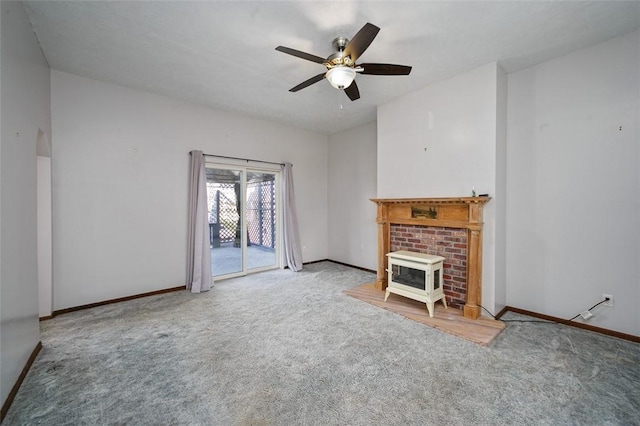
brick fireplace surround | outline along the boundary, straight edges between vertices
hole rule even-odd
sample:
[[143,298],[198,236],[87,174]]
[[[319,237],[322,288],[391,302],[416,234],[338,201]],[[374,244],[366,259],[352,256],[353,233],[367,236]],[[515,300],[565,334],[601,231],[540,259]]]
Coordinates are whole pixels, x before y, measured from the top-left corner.
[[387,286],[387,252],[405,250],[436,255],[444,257],[444,291],[447,298],[447,303],[457,307],[463,307],[464,317],[476,319],[480,316],[482,264],[482,211],[484,203],[489,201],[491,197],[463,197],[459,198],[376,199],[372,199],[377,205],[378,243],[378,268],[375,286],[377,290],[384,291]]
[[421,253],[441,256],[445,258],[443,269],[443,289],[447,298],[447,305],[459,308],[463,307],[466,300],[467,278],[467,229],[401,224],[390,224],[390,252],[404,250]]

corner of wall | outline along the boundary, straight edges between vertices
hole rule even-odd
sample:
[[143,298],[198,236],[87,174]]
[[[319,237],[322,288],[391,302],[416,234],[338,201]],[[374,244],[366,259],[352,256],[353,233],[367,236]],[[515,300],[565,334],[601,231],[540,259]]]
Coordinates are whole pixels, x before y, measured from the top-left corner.
[[507,216],[506,212],[507,180],[506,164],[507,160],[507,145],[506,141],[507,137],[507,76],[501,65],[497,62],[496,73],[496,177],[495,186],[496,190],[495,199],[496,204],[495,219],[496,223],[495,232],[496,240],[494,306],[495,312],[499,311],[506,306],[506,266],[507,262],[506,235],[506,224]]
[[22,2],[0,2],[1,81],[2,87],[1,133],[2,153],[0,175],[0,202],[2,206],[1,227],[3,231],[0,252],[0,268],[2,269],[0,323],[1,348],[0,361],[2,373],[0,383],[0,399],[4,407],[10,403],[10,392],[19,385],[21,375],[40,339],[38,307],[36,172],[38,139],[42,140],[42,134],[50,132],[50,78],[48,65],[33,32]]

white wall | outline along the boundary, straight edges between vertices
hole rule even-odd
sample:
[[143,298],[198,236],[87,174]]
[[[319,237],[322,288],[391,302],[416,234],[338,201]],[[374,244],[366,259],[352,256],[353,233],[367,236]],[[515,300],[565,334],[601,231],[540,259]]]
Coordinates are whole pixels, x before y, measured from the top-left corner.
[[512,306],[568,319],[599,301],[604,292],[614,296],[614,308],[598,308],[589,324],[640,336],[640,161],[639,156],[640,136],[638,126],[640,119],[640,33],[636,32],[512,74],[508,76],[507,235],[507,303]]
[[496,195],[498,135],[498,84],[505,85],[504,78],[499,77],[501,71],[496,63],[492,63],[427,87],[378,108],[378,162],[377,193],[379,198],[428,197],[450,197],[471,196],[474,187],[478,194],[487,193],[494,198],[484,206],[482,297],[483,306],[495,312],[496,277],[496,226],[495,221],[500,193]]
[[496,73],[497,65],[493,63],[456,76],[397,99],[378,108],[378,198],[416,197],[435,197],[470,196],[474,185],[477,193],[494,193],[495,176],[496,116]]
[[377,242],[376,205],[369,200],[376,197],[376,173],[377,161],[376,134],[377,130],[376,123],[372,122],[349,130],[331,135],[329,141],[328,185],[329,201],[329,259],[377,271]]
[[37,156],[37,242],[38,258],[39,317],[48,317],[52,315],[53,299],[52,266],[52,235],[51,212],[51,157]]
[[0,343],[0,398],[3,404],[39,340],[38,301],[36,191],[36,146],[39,129],[50,134],[49,95],[49,69],[39,47],[21,3],[2,1],[0,5],[1,22],[0,27],[1,58],[0,66],[1,104],[0,109],[1,133],[0,166]]
[[51,148],[48,135],[40,130],[38,134],[36,147],[37,157],[37,239],[38,261],[39,312],[40,318],[51,317],[53,310],[53,287],[52,264],[52,244],[51,173]]
[[187,197],[189,150],[198,149],[206,153],[274,161],[289,161],[293,163],[294,183],[304,262],[327,258],[327,136],[201,107],[169,98],[59,72],[52,70],[52,125],[54,268],[54,310],[177,286],[184,285],[186,260]]

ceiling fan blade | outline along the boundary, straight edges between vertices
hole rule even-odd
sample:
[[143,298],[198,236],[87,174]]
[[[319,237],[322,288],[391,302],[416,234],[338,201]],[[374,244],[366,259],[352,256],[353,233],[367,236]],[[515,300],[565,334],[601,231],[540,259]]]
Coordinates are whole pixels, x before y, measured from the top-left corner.
[[286,47],[282,46],[277,46],[276,50],[293,56],[314,62],[322,64],[327,60],[321,57],[300,51]]
[[358,57],[362,55],[372,42],[379,32],[380,28],[370,23],[366,23],[353,37],[346,46],[344,52],[343,51],[344,56],[350,56],[354,63]]
[[355,81],[353,81],[344,91],[350,99],[352,101],[354,101],[360,98],[359,90],[357,85]]
[[378,75],[406,75],[410,74],[412,67],[410,66],[391,64],[369,63],[365,63],[357,65],[364,69],[359,73],[363,74]]
[[294,87],[289,90],[291,92],[296,92],[311,85],[320,81],[324,79],[326,73],[321,73],[305,81]]

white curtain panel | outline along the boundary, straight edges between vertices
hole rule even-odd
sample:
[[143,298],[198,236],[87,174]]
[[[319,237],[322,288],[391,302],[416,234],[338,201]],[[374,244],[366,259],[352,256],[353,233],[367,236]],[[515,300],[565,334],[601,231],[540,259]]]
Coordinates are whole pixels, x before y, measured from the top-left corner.
[[285,163],[281,166],[283,175],[283,212],[284,230],[283,234],[284,240],[284,248],[287,265],[290,269],[296,272],[302,270],[303,266],[296,210],[292,172],[292,163]]
[[188,258],[186,287],[193,293],[199,293],[210,289],[212,280],[211,267],[211,255],[209,237],[206,179],[204,155],[202,151],[192,151],[190,172],[189,191]]

